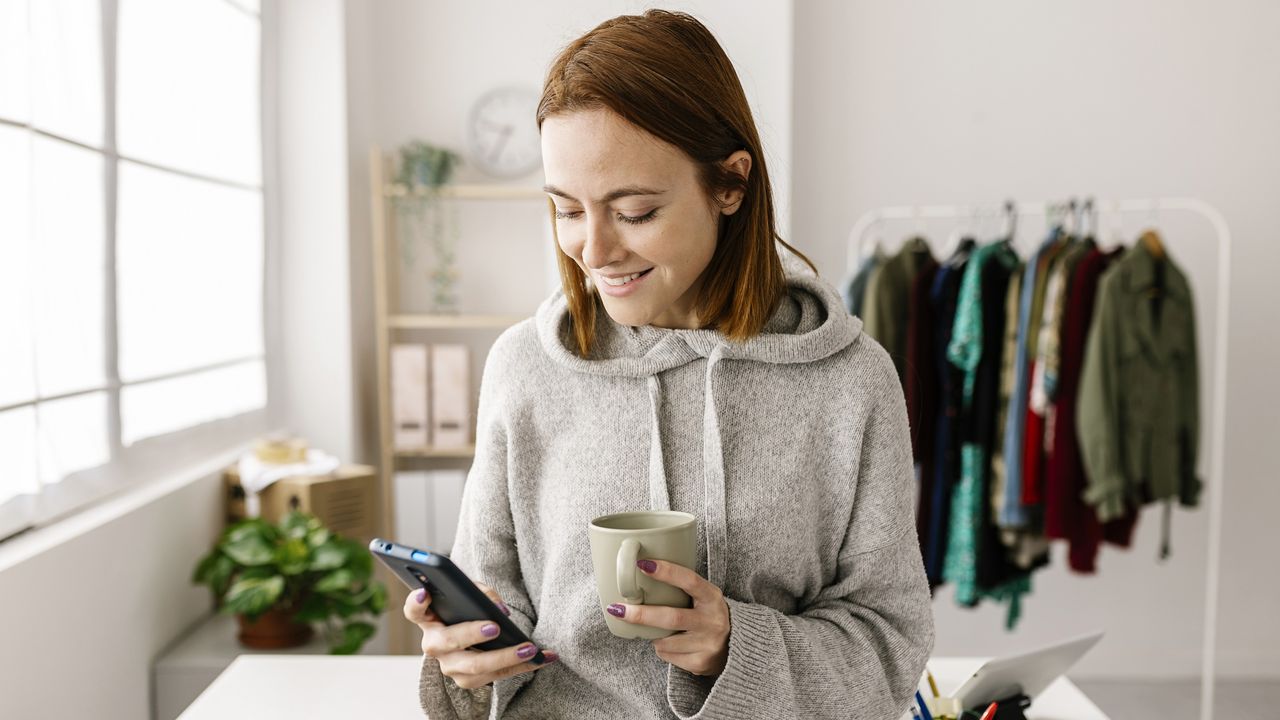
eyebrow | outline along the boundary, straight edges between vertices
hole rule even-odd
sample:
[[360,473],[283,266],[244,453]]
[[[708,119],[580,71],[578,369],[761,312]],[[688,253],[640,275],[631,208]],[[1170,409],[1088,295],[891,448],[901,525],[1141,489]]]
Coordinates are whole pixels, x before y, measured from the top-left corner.
[[[607,203],[622,197],[633,196],[656,195],[662,194],[667,191],[641,186],[627,186],[607,192],[598,202],[602,204]],[[579,201],[553,185],[548,184],[543,186],[543,190],[548,193],[562,197],[575,202]]]

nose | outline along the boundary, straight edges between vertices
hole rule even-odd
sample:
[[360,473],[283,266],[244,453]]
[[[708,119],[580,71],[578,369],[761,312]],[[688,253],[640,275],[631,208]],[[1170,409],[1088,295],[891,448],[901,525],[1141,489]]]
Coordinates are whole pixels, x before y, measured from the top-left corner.
[[591,269],[601,269],[626,258],[626,251],[616,235],[615,229],[610,226],[607,217],[598,216],[586,221],[585,240],[582,255],[582,261]]

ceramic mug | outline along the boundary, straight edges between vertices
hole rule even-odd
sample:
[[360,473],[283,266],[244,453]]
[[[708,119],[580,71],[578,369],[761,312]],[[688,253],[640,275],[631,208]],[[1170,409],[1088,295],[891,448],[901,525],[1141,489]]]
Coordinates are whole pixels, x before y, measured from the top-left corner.
[[679,588],[651,578],[636,566],[637,559],[652,559],[670,561],[688,568],[696,567],[697,517],[688,513],[673,511],[634,511],[601,516],[591,521],[588,528],[594,569],[602,612],[610,632],[619,637],[631,639],[657,639],[671,635],[676,631],[630,623],[604,612],[608,605],[615,603],[658,605],[687,608],[692,604],[690,596]]

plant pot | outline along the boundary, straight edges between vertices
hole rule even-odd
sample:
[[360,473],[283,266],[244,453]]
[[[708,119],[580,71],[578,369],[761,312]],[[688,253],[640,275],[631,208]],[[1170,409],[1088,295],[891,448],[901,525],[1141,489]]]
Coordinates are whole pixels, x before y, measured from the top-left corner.
[[243,646],[256,649],[278,649],[296,647],[305,644],[313,635],[313,629],[309,624],[294,622],[294,612],[273,608],[258,617],[256,621],[251,621],[243,614],[237,616],[240,628],[238,639]]

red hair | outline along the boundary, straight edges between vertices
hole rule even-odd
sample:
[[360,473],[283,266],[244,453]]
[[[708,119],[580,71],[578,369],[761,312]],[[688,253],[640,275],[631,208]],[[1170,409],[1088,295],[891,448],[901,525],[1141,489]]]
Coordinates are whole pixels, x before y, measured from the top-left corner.
[[[642,15],[626,15],[607,20],[563,48],[548,71],[537,113],[538,128],[549,115],[604,108],[682,151],[695,163],[701,187],[710,199],[733,190],[742,191],[741,204],[732,215],[721,215],[716,246],[694,303],[700,327],[717,329],[734,342],[759,334],[785,291],[785,273],[774,241],[793,251],[818,273],[812,261],[778,237],[770,182],[758,133],[744,92],[732,63],[709,30],[689,13],[650,9]],[[555,237],[558,266],[580,354],[588,357],[593,343],[597,302],[580,267],[560,249]],[[746,179],[721,163],[737,150],[746,150],[753,160]],[[554,237],[555,204],[548,198]]]

